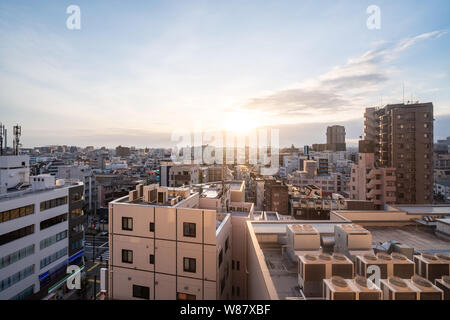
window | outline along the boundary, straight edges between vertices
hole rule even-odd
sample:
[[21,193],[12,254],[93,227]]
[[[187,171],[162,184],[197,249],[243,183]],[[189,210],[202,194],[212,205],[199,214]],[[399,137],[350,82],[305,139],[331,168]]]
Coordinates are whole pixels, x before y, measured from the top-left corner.
[[40,269],[42,269],[48,265],[54,262],[67,255],[68,247],[66,247],[44,258],[40,261]]
[[239,270],[240,270],[240,263],[238,260],[236,263],[236,269]]
[[40,222],[40,230],[43,230],[53,226],[62,222],[67,221],[67,213],[45,220]]
[[236,261],[232,260],[232,270],[236,269],[235,268],[235,262]]
[[149,260],[150,264],[154,265],[155,263],[155,257],[152,253],[149,257]]
[[66,230],[47,238],[40,241],[40,248],[41,250],[50,246],[62,240],[67,238],[67,230]]
[[178,292],[177,293],[177,300],[196,300],[196,296],[194,295]]
[[122,217],[122,230],[132,231],[133,229],[133,218],[127,217]]
[[150,232],[155,232],[155,226],[154,222],[150,222],[149,227]]
[[137,285],[133,285],[133,297],[137,298],[146,299],[150,299],[150,292],[149,287],[141,286]]
[[196,225],[197,224],[193,223],[184,222],[183,225],[183,235],[186,237],[196,237]]
[[40,211],[44,211],[55,207],[67,204],[67,195],[66,197],[62,197],[50,200],[45,201],[40,203]]
[[131,250],[122,249],[122,262],[124,263],[128,263],[132,264],[133,262],[133,251]]
[[35,213],[34,212],[34,203],[33,205],[29,205],[27,206],[14,209],[1,212],[0,213],[0,223],[15,219]]
[[219,267],[221,266],[223,259],[223,249],[221,249],[219,254],[218,259]]
[[16,251],[12,253],[2,257],[0,257],[0,269],[4,268],[31,255],[34,254],[35,249],[35,245],[33,244],[31,245]]
[[31,275],[34,274],[34,265],[32,265],[14,274],[9,277],[2,280],[0,280],[0,292],[4,291],[5,290],[19,282]]
[[31,226],[24,227],[5,234],[0,235],[0,245],[2,245],[13,241],[24,237],[34,233],[34,225],[29,225]]
[[183,270],[186,272],[196,273],[196,259],[183,257]]

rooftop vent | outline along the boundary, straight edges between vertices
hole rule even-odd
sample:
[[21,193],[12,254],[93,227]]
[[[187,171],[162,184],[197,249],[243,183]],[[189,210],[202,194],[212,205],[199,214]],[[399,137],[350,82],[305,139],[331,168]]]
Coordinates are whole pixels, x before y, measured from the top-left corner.
[[398,253],[392,253],[392,255],[391,255],[394,260],[406,261],[407,260],[406,256],[403,255]]
[[337,276],[333,276],[331,279],[331,281],[333,284],[334,285],[341,288],[346,288],[348,285],[346,281],[341,277]]
[[442,260],[450,261],[450,255],[439,253],[435,255],[437,256],[435,257],[437,257]]
[[411,278],[411,279],[414,284],[420,287],[429,288],[433,287],[432,286],[432,283],[426,279],[422,277],[416,275]]
[[439,260],[438,259],[435,255],[424,253],[422,253],[422,257],[428,260],[435,261]]
[[393,258],[389,255],[384,253],[378,253],[377,255],[380,260],[389,261],[393,260],[391,259]]
[[389,283],[397,287],[402,288],[407,288],[407,285],[404,280],[398,277],[390,277],[389,279]]
[[366,278],[362,276],[356,276],[355,278],[355,282],[360,286],[366,288],[368,288],[368,283],[367,278]]
[[363,255],[366,260],[375,261],[377,261],[377,257],[375,255],[371,254],[365,254]]

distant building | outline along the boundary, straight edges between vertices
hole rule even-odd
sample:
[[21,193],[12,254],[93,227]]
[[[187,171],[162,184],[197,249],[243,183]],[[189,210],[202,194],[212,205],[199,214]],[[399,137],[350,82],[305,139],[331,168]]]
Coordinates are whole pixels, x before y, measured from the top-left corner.
[[346,145],[345,138],[346,134],[344,126],[334,125],[335,126],[331,126],[327,127],[327,149],[334,152],[339,151],[346,151]]
[[129,147],[123,147],[119,145],[115,150],[115,155],[118,157],[126,157],[130,156],[131,152]]
[[266,180],[264,186],[264,211],[275,211],[280,214],[285,215],[289,214],[289,204],[288,187],[280,181],[274,180]]

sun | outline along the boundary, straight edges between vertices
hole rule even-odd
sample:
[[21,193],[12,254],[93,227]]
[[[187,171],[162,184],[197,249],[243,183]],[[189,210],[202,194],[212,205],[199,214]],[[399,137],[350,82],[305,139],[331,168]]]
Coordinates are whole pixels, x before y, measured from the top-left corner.
[[258,128],[259,124],[259,118],[257,114],[253,112],[247,111],[236,111],[232,112],[227,112],[221,124],[221,129],[229,132],[238,133],[245,133],[249,132]]

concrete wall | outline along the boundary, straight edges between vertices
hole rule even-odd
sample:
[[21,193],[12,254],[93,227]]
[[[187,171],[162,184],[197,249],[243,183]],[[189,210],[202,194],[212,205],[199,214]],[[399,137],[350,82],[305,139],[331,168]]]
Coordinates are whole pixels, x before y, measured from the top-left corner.
[[258,241],[253,231],[250,221],[247,221],[247,264],[248,268],[247,272],[248,276],[248,300],[278,300],[278,296],[270,276],[270,273],[266,265],[263,254],[259,246]]

